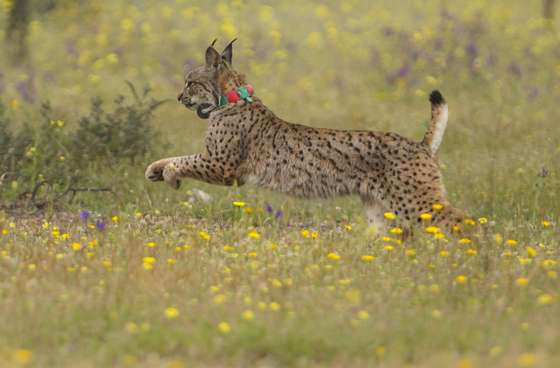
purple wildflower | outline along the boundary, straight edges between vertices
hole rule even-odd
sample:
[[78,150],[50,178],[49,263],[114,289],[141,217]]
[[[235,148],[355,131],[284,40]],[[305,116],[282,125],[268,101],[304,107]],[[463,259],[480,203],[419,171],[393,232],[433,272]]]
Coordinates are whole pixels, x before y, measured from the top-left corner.
[[80,219],[84,221],[86,221],[88,220],[90,216],[90,212],[86,210],[82,210],[81,212],[80,210]]
[[273,212],[273,209],[271,205],[267,203],[266,202],[265,208],[266,212],[270,214],[274,213]]
[[20,82],[16,83],[16,89],[19,93],[23,99],[25,101],[30,103],[34,102],[35,98],[35,94],[32,77],[27,79]]
[[101,220],[97,220],[95,225],[97,230],[100,231],[104,231],[106,227],[105,223]]
[[283,214],[281,210],[279,208],[277,211],[276,209],[274,216],[276,220],[280,219],[281,218]]
[[397,75],[402,78],[408,75],[410,70],[409,66],[407,65],[405,65],[401,67],[398,72]]
[[472,59],[476,58],[478,54],[478,48],[474,42],[471,42],[467,47],[467,51],[469,55]]

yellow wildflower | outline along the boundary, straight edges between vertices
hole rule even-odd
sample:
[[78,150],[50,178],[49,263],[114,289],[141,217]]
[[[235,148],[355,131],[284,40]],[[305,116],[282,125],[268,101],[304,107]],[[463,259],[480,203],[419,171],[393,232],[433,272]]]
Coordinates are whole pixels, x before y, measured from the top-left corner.
[[547,305],[553,302],[554,297],[550,294],[545,293],[545,294],[540,295],[537,299],[538,306],[539,305]]
[[476,223],[473,219],[467,218],[468,219],[464,219],[464,221],[463,221],[465,225],[473,226],[477,224]]
[[200,231],[199,233],[199,237],[204,241],[208,241],[212,238],[211,237],[208,232],[204,231]]
[[515,282],[517,286],[522,287],[527,286],[529,282],[528,278],[520,277]]
[[213,297],[213,302],[218,305],[222,304],[226,301],[227,297],[225,294],[218,294]]
[[127,322],[125,326],[125,329],[128,333],[133,334],[137,333],[139,329],[137,324],[133,322]]
[[248,236],[249,238],[257,240],[260,239],[261,235],[255,230],[254,229],[252,230],[248,233]]
[[432,205],[432,209],[436,210],[437,211],[441,210],[445,207],[441,204],[439,203],[435,203]]
[[331,252],[327,254],[328,259],[332,260],[333,261],[337,261],[341,259],[341,257],[335,252]]
[[366,320],[370,318],[370,317],[368,312],[364,310],[362,310],[358,312],[358,318],[362,320]]
[[245,206],[246,204],[245,202],[241,201],[235,201],[231,204],[233,204],[233,206],[241,208]]
[[156,260],[156,258],[154,257],[148,256],[143,258],[143,263],[154,264],[155,264]]
[[375,258],[373,255],[364,255],[360,257],[363,262],[369,263],[373,262]]
[[31,350],[25,349],[16,349],[13,355],[13,360],[18,364],[22,365],[26,365],[30,363],[32,361],[33,357],[33,353]]
[[429,213],[423,213],[419,216],[423,221],[427,221],[432,219],[432,215]]
[[464,275],[458,275],[455,279],[455,280],[457,283],[458,284],[466,284],[468,280],[468,277]]
[[82,249],[82,245],[80,243],[76,242],[72,243],[71,246],[72,250],[76,251],[80,251]]
[[507,241],[506,239],[506,244],[511,247],[515,247],[518,243],[517,240],[512,239],[508,239]]
[[527,254],[529,258],[533,258],[537,256],[537,251],[533,247],[529,246],[526,247]]
[[395,220],[397,218],[396,214],[395,214],[392,212],[386,212],[385,211],[384,216],[387,220]]
[[534,366],[537,362],[537,358],[535,354],[531,353],[524,353],[520,355],[519,356],[517,362],[520,367],[530,367]]
[[440,232],[440,229],[438,227],[434,226],[429,226],[425,228],[425,232],[432,234],[435,234]]
[[231,326],[226,322],[220,322],[218,325],[218,330],[223,334],[227,334],[231,332]]
[[477,250],[472,248],[470,248],[466,250],[466,254],[470,256],[474,256],[477,255]]
[[397,235],[399,235],[403,233],[403,230],[402,229],[398,227],[393,227],[395,228],[391,228],[389,232],[392,234]]
[[179,312],[177,308],[173,307],[169,307],[165,309],[164,314],[167,319],[174,319],[178,317],[180,313]]
[[244,310],[241,315],[244,320],[249,321],[253,320],[254,318],[254,312],[250,310]]
[[501,244],[503,241],[503,236],[500,234],[498,233],[494,235],[494,239],[497,244]]

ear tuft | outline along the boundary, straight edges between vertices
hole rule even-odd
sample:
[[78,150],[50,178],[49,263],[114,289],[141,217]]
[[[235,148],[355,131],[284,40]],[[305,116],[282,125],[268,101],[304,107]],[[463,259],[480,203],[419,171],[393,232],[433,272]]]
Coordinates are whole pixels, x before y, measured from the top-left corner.
[[230,66],[232,65],[233,49],[233,44],[237,39],[238,38],[234,38],[224,49],[221,55],[222,60],[226,61]]

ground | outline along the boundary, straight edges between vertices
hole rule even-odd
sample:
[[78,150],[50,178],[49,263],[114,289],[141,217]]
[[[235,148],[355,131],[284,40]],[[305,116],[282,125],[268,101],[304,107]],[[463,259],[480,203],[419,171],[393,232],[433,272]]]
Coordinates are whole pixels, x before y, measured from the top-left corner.
[[[0,162],[0,367],[202,367],[212,366],[311,367],[318,366],[441,367],[560,367],[560,161],[560,109],[559,23],[542,19],[541,2],[509,0],[301,2],[296,9],[289,0],[265,4],[258,0],[217,2],[203,0],[78,2],[55,0],[55,7],[33,8],[29,26],[29,61],[12,63],[3,40],[0,46],[0,100],[0,154],[10,154],[13,147],[3,147],[5,129],[28,132],[26,140],[16,141],[21,154]],[[147,165],[158,158],[201,152],[206,123],[175,101],[186,69],[203,62],[204,50],[215,37],[221,47],[237,36],[232,65],[246,74],[256,93],[280,118],[317,127],[390,131],[420,141],[430,117],[429,92],[438,88],[449,103],[449,122],[438,155],[450,203],[468,212],[482,228],[481,237],[437,239],[427,219],[410,242],[401,243],[396,218],[392,231],[382,235],[367,225],[359,198],[346,197],[323,201],[296,199],[249,186],[224,188],[186,180],[178,191],[142,178]],[[147,110],[131,96],[125,81],[153,87],[151,96],[166,101],[137,129],[138,118]],[[129,97],[116,114],[89,114],[91,98],[102,97],[106,113],[120,92]],[[45,178],[59,185],[42,186],[38,197],[52,200],[37,209],[23,193]],[[52,191],[65,191],[75,178],[77,188],[110,188],[110,192],[81,191],[58,199]],[[13,1],[0,1],[0,40]],[[84,115],[95,122],[80,135]],[[46,116],[40,104],[47,99],[52,105]],[[140,148],[125,139],[138,136]],[[160,133],[156,140],[147,126]]]
[[349,213],[328,203],[307,204],[308,210],[328,213],[322,221],[309,220],[304,224],[305,213],[246,203],[238,197],[213,214],[203,202],[192,205],[207,213],[200,219],[139,213],[102,218],[88,212],[45,218],[4,219],[0,239],[2,271],[0,323],[2,327],[0,356],[3,363],[30,360],[38,366],[214,366],[401,366],[406,363],[416,366],[555,366],[559,363],[558,238],[557,225],[546,221],[518,224],[506,231],[485,218],[476,219],[485,231],[480,239],[438,240],[430,234],[418,234],[413,242],[401,243],[398,227],[384,235],[367,226],[358,213]]

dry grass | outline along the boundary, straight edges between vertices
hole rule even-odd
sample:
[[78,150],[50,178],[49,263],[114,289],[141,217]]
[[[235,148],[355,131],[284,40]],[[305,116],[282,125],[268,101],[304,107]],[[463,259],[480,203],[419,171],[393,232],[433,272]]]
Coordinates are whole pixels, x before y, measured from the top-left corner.
[[[216,36],[223,42],[237,36],[234,65],[245,72],[259,95],[280,117],[317,126],[395,131],[412,138],[422,137],[429,114],[426,92],[440,88],[450,103],[450,122],[440,153],[447,189],[455,205],[469,210],[475,220],[487,218],[482,236],[471,241],[439,240],[422,233],[411,242],[399,245],[394,234],[378,234],[366,225],[357,198],[342,198],[331,201],[303,201],[251,188],[219,188],[187,180],[179,192],[142,180],[143,167],[122,166],[90,173],[99,181],[117,188],[115,198],[83,193],[62,213],[49,210],[29,217],[0,214],[0,314],[0,366],[73,367],[124,366],[155,367],[204,366],[370,366],[467,367],[560,366],[559,233],[560,193],[558,111],[560,76],[558,31],[538,18],[540,7],[523,1],[462,1],[451,2],[431,1],[362,1],[325,4],[311,1],[294,8],[292,1],[277,1],[270,7],[258,1],[219,3],[205,1],[143,2],[143,9],[128,1],[106,1],[80,7],[68,4],[32,20],[30,38],[32,66],[15,68],[0,58],[0,97],[8,104],[10,116],[34,121],[40,100],[50,98],[59,117],[69,124],[88,108],[88,100],[97,94],[109,100],[125,88],[124,79],[152,85],[158,98],[172,98],[181,87],[183,66],[201,62],[205,46]],[[205,124],[179,105],[167,104],[156,113],[155,125],[173,144],[167,155],[192,153],[201,148]],[[191,199],[194,187],[212,194],[210,204]],[[87,222],[79,219],[79,211],[88,208],[92,213]],[[94,227],[97,219],[106,225],[102,232]],[[244,208],[234,207],[233,201],[247,201]]]

